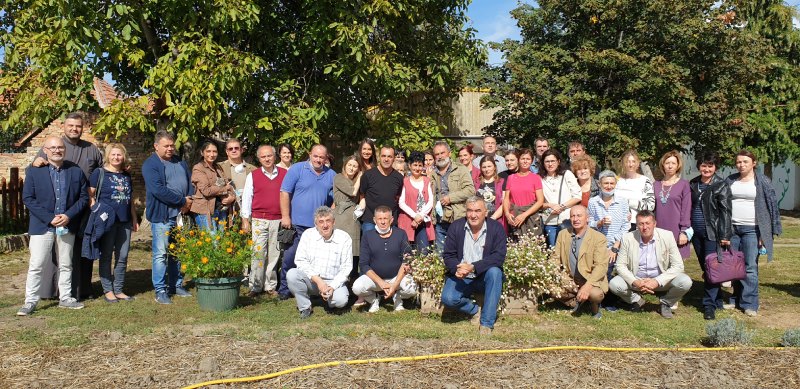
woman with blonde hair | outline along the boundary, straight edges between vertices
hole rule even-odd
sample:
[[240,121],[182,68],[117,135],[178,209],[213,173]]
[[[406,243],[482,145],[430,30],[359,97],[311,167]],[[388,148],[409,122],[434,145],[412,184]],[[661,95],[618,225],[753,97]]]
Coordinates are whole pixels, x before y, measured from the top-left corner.
[[681,173],[683,166],[683,160],[679,152],[673,150],[664,154],[659,162],[659,170],[664,178],[654,183],[654,192],[657,197],[655,204],[655,216],[658,227],[672,232],[677,243],[682,258],[687,259],[690,255],[690,243],[693,232],[691,225],[691,191],[689,182],[681,177]]
[[630,149],[623,153],[621,160],[621,168],[622,172],[619,176],[615,191],[615,195],[620,198],[627,200],[630,209],[631,221],[630,231],[636,230],[636,216],[639,210],[654,210],[655,206],[655,199],[652,181],[644,175],[640,174],[639,170],[641,162],[638,153],[634,150]]
[[[95,169],[89,180],[90,207],[94,210],[97,203],[101,203],[113,209],[113,215],[107,216],[115,219],[114,225],[101,236],[100,243],[99,274],[104,293],[104,300],[109,303],[115,303],[121,300],[128,301],[135,299],[122,291],[127,267],[127,262],[132,232],[138,231],[139,225],[135,204],[132,200],[133,187],[130,174],[126,171],[129,162],[126,147],[119,143],[112,143],[106,146],[104,155],[105,165],[99,169]],[[111,259],[113,254],[115,261],[112,275]]]

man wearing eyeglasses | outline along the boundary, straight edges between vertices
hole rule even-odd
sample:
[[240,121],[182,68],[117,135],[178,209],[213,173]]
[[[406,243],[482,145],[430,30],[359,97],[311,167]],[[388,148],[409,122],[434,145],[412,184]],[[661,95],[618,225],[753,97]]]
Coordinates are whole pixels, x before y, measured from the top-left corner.
[[[253,171],[257,169],[255,166],[244,161],[243,156],[244,151],[240,141],[235,138],[229,138],[226,143],[225,148],[228,159],[219,164],[223,172],[224,178],[231,183],[234,189],[236,197],[236,202],[232,206],[234,210],[241,210],[242,196],[247,176]],[[228,212],[229,218],[233,217],[234,212]]]
[[591,313],[595,319],[601,319],[600,304],[608,291],[608,280],[606,275],[608,266],[607,243],[604,235],[588,226],[589,220],[587,208],[579,204],[570,208],[570,216],[571,226],[561,230],[558,236],[551,259],[562,267],[574,284],[564,288],[559,300],[569,307],[573,308],[573,315],[579,315],[583,304],[588,301],[591,306]]
[[[103,155],[96,145],[81,138],[83,133],[83,115],[76,111],[67,115],[63,123],[63,135],[62,140],[64,144],[63,160],[76,164],[84,174],[87,181],[94,170],[103,166]],[[82,214],[77,216],[80,226],[73,231],[75,238],[72,259],[73,263],[72,270],[72,296],[81,299],[90,298],[92,294],[91,277],[94,262],[81,260],[81,252],[83,237],[83,231],[88,215],[88,207]],[[43,270],[42,279],[43,284],[39,294],[45,298],[53,297],[55,289],[51,286],[54,282],[56,268],[55,264],[47,264]],[[43,148],[37,155],[31,166],[38,167],[48,165],[50,158]]]
[[27,170],[23,190],[23,200],[30,213],[29,230],[30,240],[29,244],[30,260],[26,283],[26,295],[24,304],[17,313],[18,317],[32,314],[39,300],[39,290],[42,284],[42,271],[45,265],[52,261],[53,248],[55,247],[59,273],[58,281],[59,295],[59,307],[71,309],[80,309],[84,306],[72,296],[72,259],[75,234],[81,223],[80,217],[88,203],[87,180],[77,165],[65,160],[65,142],[61,138],[50,136],[45,141],[44,148],[49,164],[38,167],[31,166]]

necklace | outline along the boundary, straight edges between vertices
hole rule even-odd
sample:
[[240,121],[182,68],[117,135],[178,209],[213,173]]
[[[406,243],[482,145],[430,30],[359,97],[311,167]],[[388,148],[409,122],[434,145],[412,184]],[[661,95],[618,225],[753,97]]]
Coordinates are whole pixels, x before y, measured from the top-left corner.
[[[660,195],[659,193],[661,203],[665,205],[667,202],[669,198],[671,191],[675,184],[667,186],[662,182],[662,186],[660,190]],[[668,188],[666,192],[666,194],[664,190],[666,188]]]

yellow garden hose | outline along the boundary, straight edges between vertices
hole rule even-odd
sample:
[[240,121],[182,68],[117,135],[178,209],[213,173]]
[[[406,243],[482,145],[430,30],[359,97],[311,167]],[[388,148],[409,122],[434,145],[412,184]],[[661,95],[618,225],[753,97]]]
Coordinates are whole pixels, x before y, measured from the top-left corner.
[[[518,353],[529,353],[551,351],[573,350],[588,351],[617,352],[659,352],[663,351],[680,352],[704,352],[727,351],[739,349],[735,347],[706,348],[702,347],[688,348],[677,348],[659,347],[637,348],[580,346],[551,346],[546,347],[515,349],[480,350],[428,355],[365,359],[327,362],[296,367],[264,375],[238,378],[222,379],[204,382],[188,386],[183,389],[193,389],[211,385],[251,382],[270,379],[297,372],[341,365],[359,365],[363,364],[417,361],[476,355],[488,355]],[[771,350],[782,349],[782,347],[747,347],[751,350]]]

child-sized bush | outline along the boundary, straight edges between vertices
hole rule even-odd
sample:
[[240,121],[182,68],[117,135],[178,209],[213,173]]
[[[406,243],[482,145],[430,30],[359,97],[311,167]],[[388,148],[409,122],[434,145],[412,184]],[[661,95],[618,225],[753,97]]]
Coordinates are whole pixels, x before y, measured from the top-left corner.
[[793,328],[795,329],[790,329],[785,332],[782,338],[782,342],[781,342],[784,347],[800,347],[800,328]]
[[707,340],[711,346],[722,347],[740,346],[749,344],[753,337],[754,331],[747,330],[744,324],[740,324],[735,320],[731,318],[726,318],[721,320],[711,323],[706,326]]

